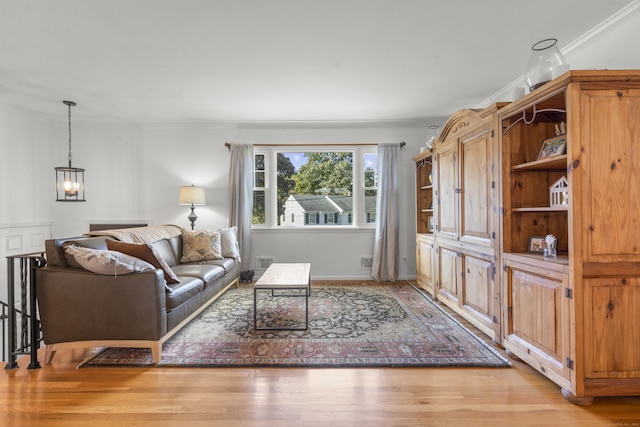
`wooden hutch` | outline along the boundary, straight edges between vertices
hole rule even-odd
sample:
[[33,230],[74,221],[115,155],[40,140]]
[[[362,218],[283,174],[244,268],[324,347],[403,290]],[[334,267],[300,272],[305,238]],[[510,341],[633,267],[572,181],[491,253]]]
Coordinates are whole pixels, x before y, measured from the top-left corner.
[[[560,386],[565,397],[576,404],[590,405],[597,396],[640,395],[640,194],[640,71],[570,71],[512,103],[493,106],[480,112],[466,110],[452,115],[432,151],[433,208],[434,232],[427,237],[434,249],[421,251],[418,243],[418,256],[431,258],[418,261],[418,282],[440,301],[462,314],[506,349]],[[557,238],[557,258],[546,257],[538,251],[538,243],[550,234]],[[426,237],[418,228],[418,242]],[[419,269],[431,265],[428,275]],[[563,144],[551,145],[555,138]],[[423,159],[416,155],[416,165]],[[542,149],[546,141],[550,149]]]

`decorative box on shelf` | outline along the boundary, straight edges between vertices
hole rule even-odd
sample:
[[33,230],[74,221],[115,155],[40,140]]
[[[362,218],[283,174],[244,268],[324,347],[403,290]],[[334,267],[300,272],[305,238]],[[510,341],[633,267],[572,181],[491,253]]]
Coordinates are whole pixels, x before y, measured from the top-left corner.
[[563,176],[555,182],[549,187],[550,199],[550,207],[566,207],[569,202],[569,187],[568,182],[566,176]]

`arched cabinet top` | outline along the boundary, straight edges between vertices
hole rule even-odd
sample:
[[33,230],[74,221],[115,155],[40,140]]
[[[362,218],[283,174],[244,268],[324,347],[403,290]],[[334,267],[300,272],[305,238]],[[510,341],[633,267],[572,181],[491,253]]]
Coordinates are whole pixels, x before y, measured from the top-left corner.
[[477,125],[490,119],[492,115],[496,113],[498,109],[503,107],[509,103],[494,103],[488,107],[481,109],[466,109],[460,110],[450,116],[448,120],[445,123],[442,130],[433,144],[438,144],[443,142],[448,139],[464,134],[466,130],[476,128]]

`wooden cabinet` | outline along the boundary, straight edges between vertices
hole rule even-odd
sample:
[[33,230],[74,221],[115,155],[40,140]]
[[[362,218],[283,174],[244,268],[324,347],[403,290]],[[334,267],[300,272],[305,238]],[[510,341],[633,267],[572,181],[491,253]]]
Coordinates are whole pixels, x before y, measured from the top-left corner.
[[[499,167],[497,125],[497,109],[505,104],[497,104],[481,111],[463,110],[450,117],[435,143],[432,158],[432,183],[433,211],[429,212],[434,220],[431,258],[428,262],[421,259],[427,251],[418,251],[418,265],[431,264],[432,285],[424,287],[432,292],[435,298],[464,317],[496,341],[500,341],[500,310],[501,299],[498,293],[496,267],[498,256],[499,211],[498,207],[499,193],[497,182]],[[418,283],[425,282],[424,274],[418,271]],[[418,173],[416,179],[418,183],[421,179]],[[418,230],[422,226],[418,219]]]
[[[595,396],[640,395],[640,270],[640,175],[638,168],[640,161],[640,71],[572,71],[499,110],[501,147],[502,200],[501,285],[503,301],[503,346],[560,385],[565,396],[575,403],[590,404]],[[554,234],[558,240],[558,258],[546,258],[541,254],[529,252],[530,237]],[[563,128],[566,123],[566,152],[548,157],[540,154],[543,141],[556,136],[556,128]],[[556,206],[550,202],[550,187],[566,176],[566,204]]]

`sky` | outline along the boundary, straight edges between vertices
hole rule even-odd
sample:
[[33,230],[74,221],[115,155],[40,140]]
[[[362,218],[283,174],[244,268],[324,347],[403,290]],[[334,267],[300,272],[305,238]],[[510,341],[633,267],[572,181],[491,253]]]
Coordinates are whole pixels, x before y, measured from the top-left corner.
[[[307,158],[304,152],[284,152],[282,154],[289,158],[294,167],[297,172],[302,165],[303,165],[307,162]],[[364,168],[375,168],[377,160],[377,155],[373,153],[366,153],[364,156]]]

